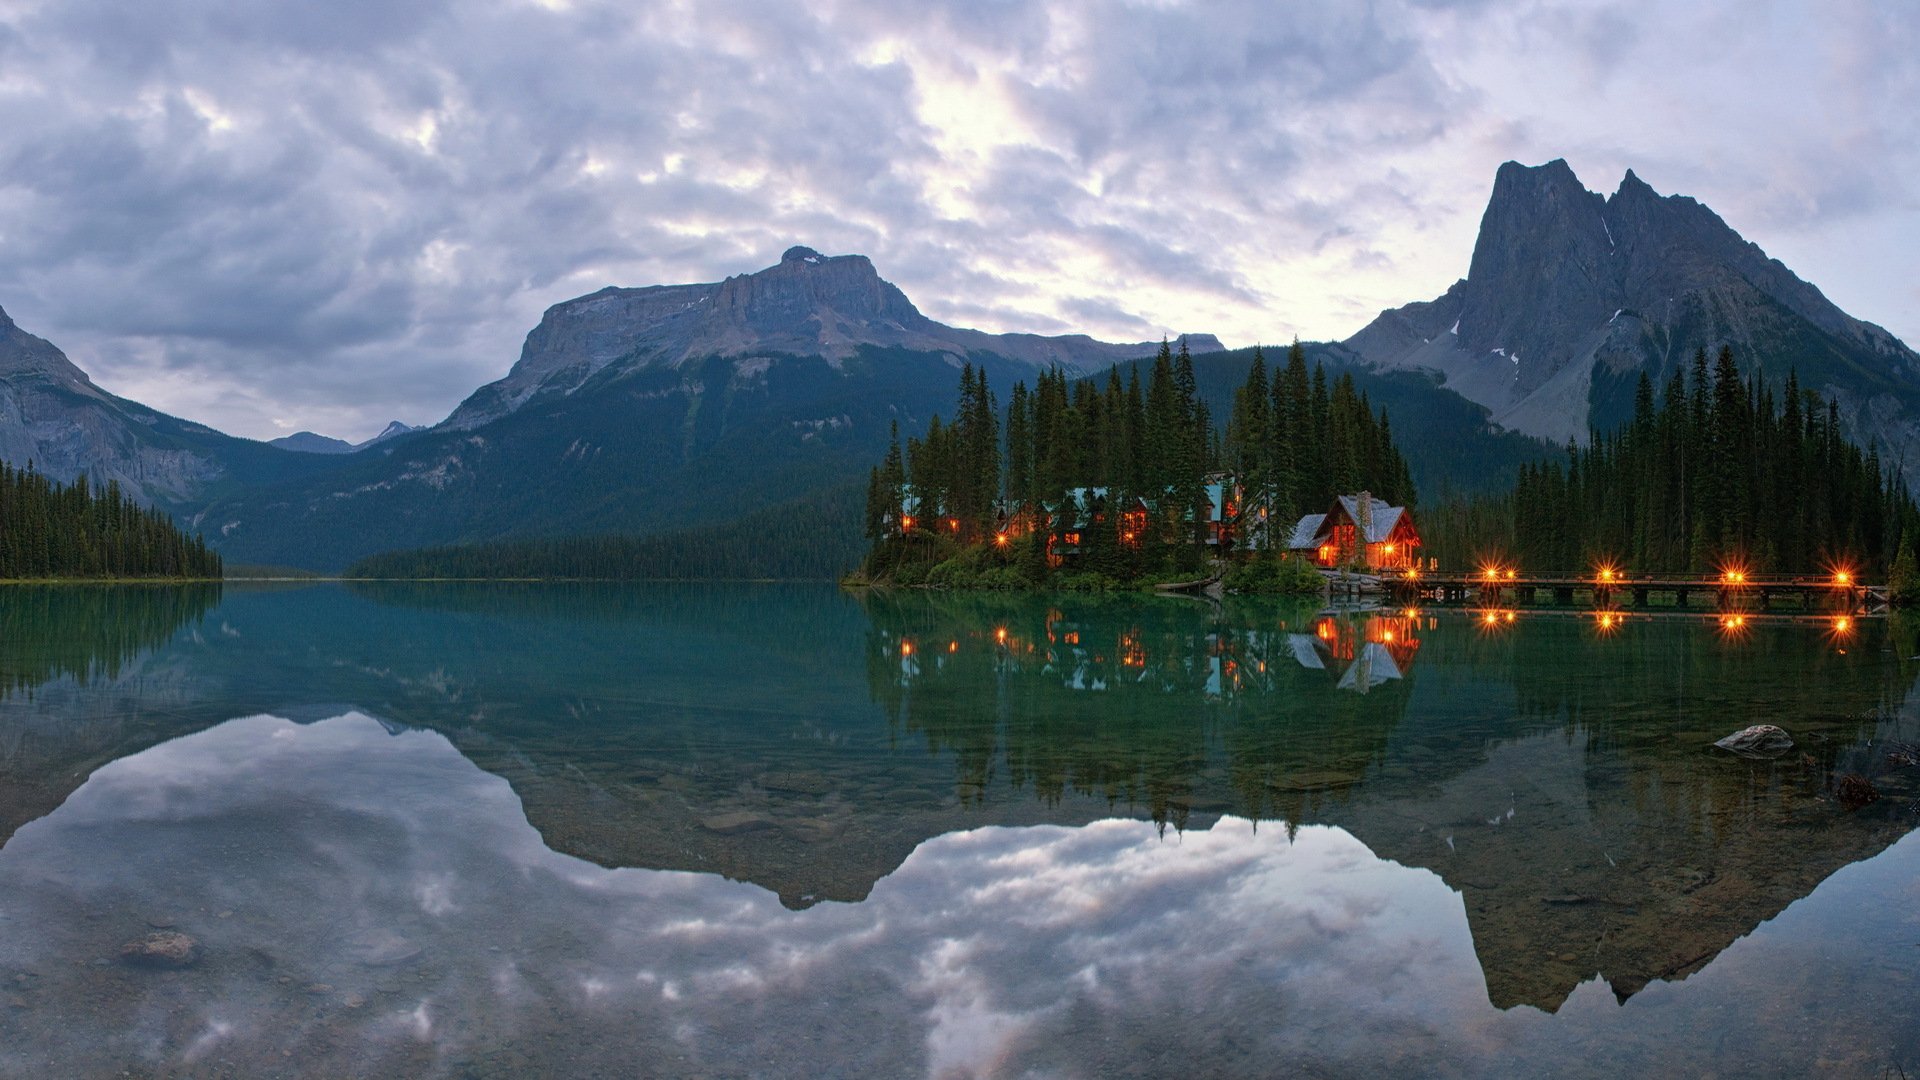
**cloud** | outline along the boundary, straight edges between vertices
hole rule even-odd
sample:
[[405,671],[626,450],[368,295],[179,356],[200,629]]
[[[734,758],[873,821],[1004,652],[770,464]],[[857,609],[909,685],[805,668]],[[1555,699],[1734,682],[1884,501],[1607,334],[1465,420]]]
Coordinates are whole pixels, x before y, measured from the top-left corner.
[[[1882,104],[1915,96],[1916,15],[1888,7],[1823,14],[1791,3],[1755,20],[1740,5],[1436,4],[1394,0],[1308,7],[1279,18],[1261,3],[939,2],[909,7],[873,0],[800,5],[754,0],[628,5],[595,0],[344,3],[317,8],[221,0],[159,0],[137,7],[85,0],[0,5],[0,305],[67,350],[105,386],[243,434],[275,435],[274,418],[358,438],[393,418],[429,422],[507,367],[545,306],[602,286],[713,280],[768,265],[789,243],[867,254],[931,316],[993,330],[1078,330],[1121,339],[1204,328],[1234,342],[1346,336],[1367,312],[1436,294],[1462,272],[1494,165],[1566,155],[1595,179],[1636,167],[1659,187],[1697,195],[1864,316],[1920,337],[1920,311],[1898,283],[1913,236],[1914,119]],[[1847,259],[1821,246],[1844,232]],[[1639,32],[1677,18],[1682,32]]]

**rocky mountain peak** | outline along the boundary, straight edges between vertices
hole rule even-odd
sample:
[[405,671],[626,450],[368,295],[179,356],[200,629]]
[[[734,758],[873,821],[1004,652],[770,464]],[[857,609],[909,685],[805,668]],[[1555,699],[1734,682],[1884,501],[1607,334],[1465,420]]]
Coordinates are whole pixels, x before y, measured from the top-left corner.
[[1743,361],[1778,377],[1793,368],[1804,385],[1837,397],[1859,417],[1859,434],[1920,450],[1920,419],[1894,418],[1919,402],[1920,358],[1886,331],[1851,317],[1692,197],[1659,194],[1630,169],[1610,199],[1584,189],[1565,160],[1535,166],[1506,162],[1497,171],[1466,280],[1435,300],[1388,311],[1348,340],[1346,346],[1373,364],[1439,371],[1449,387],[1486,406],[1500,425],[1559,442],[1585,440],[1593,426],[1609,430],[1627,407],[1635,369],[1647,369],[1657,382],[1699,348],[1733,347]]
[[[866,255],[824,255],[809,246],[789,247],[775,265],[714,283],[606,289],[552,306],[526,340],[520,359],[505,378],[479,389],[443,423],[451,428],[474,428],[515,411],[537,394],[570,394],[601,374],[680,366],[710,358],[752,358],[761,370],[778,358],[819,357],[837,366],[866,347],[941,355],[952,362],[988,356],[1035,366],[1058,364],[1070,371],[1091,371],[1110,363],[1150,356],[1158,344],[1115,345],[1078,335],[1051,337],[1027,334],[993,334],[946,326],[924,316],[899,288],[882,278]],[[1188,335],[1196,351],[1217,351],[1224,347],[1211,335]]]

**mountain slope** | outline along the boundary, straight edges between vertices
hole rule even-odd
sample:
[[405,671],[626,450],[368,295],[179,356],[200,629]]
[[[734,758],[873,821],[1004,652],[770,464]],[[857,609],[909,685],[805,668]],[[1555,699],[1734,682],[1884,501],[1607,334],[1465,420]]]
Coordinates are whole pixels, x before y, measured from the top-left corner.
[[204,426],[176,418],[102,391],[54,345],[21,329],[0,310],[0,459],[21,468],[31,461],[36,470],[64,483],[84,474],[97,485],[112,481],[143,502],[177,510],[224,488],[284,481],[309,471],[303,456],[225,435]]
[[1377,368],[1427,370],[1443,376],[1447,387],[1487,407],[1497,424],[1558,442],[1587,439],[1590,428],[1610,429],[1627,416],[1638,371],[1647,370],[1658,383],[1699,349],[1732,345],[1745,367],[1757,366],[1775,380],[1796,369],[1803,385],[1837,399],[1857,437],[1920,453],[1920,356],[1881,327],[1852,318],[1693,198],[1660,195],[1630,171],[1610,198],[1586,190],[1564,160],[1530,168],[1509,161],[1498,170],[1467,276],[1435,300],[1388,311],[1343,343],[1355,356]]

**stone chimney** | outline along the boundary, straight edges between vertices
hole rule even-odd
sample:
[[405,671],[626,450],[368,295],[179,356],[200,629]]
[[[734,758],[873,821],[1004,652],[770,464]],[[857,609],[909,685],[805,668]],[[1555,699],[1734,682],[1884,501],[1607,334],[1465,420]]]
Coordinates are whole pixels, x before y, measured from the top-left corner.
[[1373,513],[1372,508],[1373,501],[1370,491],[1362,490],[1357,497],[1357,511],[1356,522],[1360,535],[1359,540],[1362,545],[1370,540]]

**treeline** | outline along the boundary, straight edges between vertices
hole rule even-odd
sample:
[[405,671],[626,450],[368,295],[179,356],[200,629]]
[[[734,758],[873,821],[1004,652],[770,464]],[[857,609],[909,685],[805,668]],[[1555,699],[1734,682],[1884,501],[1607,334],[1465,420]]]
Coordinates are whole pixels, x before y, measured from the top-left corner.
[[730,522],[658,534],[537,538],[400,551],[374,555],[358,561],[346,571],[348,577],[382,579],[713,580],[752,578],[792,580],[831,579],[858,561],[862,545],[857,514],[857,489],[843,488],[799,501],[757,511]]
[[1524,467],[1510,494],[1443,507],[1423,520],[1426,544],[1451,566],[1503,559],[1546,570],[1578,570],[1607,562],[1638,573],[1705,573],[1736,565],[1753,572],[1814,573],[1841,566],[1883,574],[1916,539],[1920,515],[1904,484],[1871,448],[1863,450],[1846,439],[1835,404],[1800,386],[1790,373],[1778,395],[1758,374],[1743,375],[1732,351],[1723,347],[1710,367],[1705,350],[1696,353],[1689,372],[1677,369],[1658,396],[1646,373],[1639,377],[1633,419],[1620,430],[1567,450],[1566,460]]
[[161,512],[140,507],[111,480],[103,490],[94,491],[83,474],[70,485],[62,485],[35,471],[30,461],[24,470],[0,463],[0,579],[99,578],[220,578],[222,562],[199,536],[186,534]]
[[[1143,385],[1137,368],[1110,370],[1105,379],[1070,380],[1058,367],[1040,373],[1033,388],[1017,383],[1003,415],[981,371],[963,368],[958,409],[951,425],[934,417],[924,436],[895,444],[869,478],[865,530],[883,564],[898,535],[896,519],[904,503],[944,538],[966,545],[982,543],[1004,518],[1064,527],[1052,517],[1076,488],[1106,488],[1110,504],[1129,504],[1136,496],[1154,509],[1139,561],[1149,567],[1170,561],[1193,562],[1208,519],[1207,477],[1230,472],[1243,492],[1239,518],[1243,536],[1265,518],[1281,546],[1300,515],[1326,508],[1337,494],[1366,489],[1394,504],[1412,504],[1415,492],[1384,410],[1376,412],[1348,373],[1330,381],[1323,365],[1309,367],[1297,341],[1283,366],[1271,373],[1259,349],[1222,425],[1197,392],[1193,362],[1183,339],[1177,353],[1164,342]],[[1084,545],[1101,552],[1119,547],[1118,536],[1086,536]],[[1108,514],[1105,531],[1119,530],[1118,514]]]

